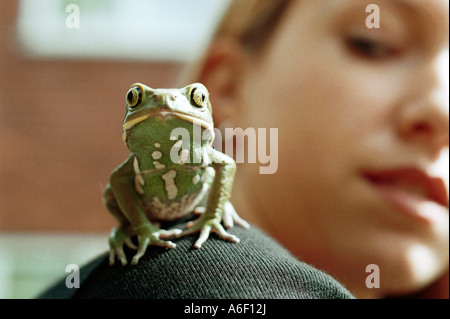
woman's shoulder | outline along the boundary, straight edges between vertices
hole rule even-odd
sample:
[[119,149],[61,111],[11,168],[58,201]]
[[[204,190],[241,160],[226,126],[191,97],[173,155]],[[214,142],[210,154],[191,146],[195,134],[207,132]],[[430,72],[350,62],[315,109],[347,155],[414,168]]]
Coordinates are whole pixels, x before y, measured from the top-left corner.
[[[239,244],[227,242],[212,234],[199,251],[192,246],[199,234],[173,240],[178,246],[174,249],[149,246],[145,255],[135,267],[130,265],[123,267],[117,260],[114,266],[108,266],[108,256],[104,254],[80,269],[80,288],[67,288],[63,280],[40,296],[40,298],[120,298],[179,299],[224,299],[261,298],[280,299],[332,299],[353,298],[350,292],[331,276],[297,259],[278,243],[265,233],[253,225],[248,231],[237,226],[228,231],[242,239]],[[125,249],[127,257],[130,261],[135,250]]]

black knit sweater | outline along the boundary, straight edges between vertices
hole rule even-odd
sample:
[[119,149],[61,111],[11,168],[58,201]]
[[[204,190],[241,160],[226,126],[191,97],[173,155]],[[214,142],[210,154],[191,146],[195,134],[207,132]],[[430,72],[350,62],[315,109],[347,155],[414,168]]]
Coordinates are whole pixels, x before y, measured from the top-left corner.
[[[349,291],[329,275],[297,259],[279,244],[255,226],[248,230],[236,226],[229,231],[242,239],[239,244],[227,242],[212,234],[199,250],[192,248],[198,234],[173,240],[178,246],[172,250],[164,248],[149,246],[145,255],[136,266],[127,265],[123,268],[117,259],[114,266],[108,266],[108,254],[102,255],[80,269],[81,284],[79,288],[67,289],[64,279],[38,297],[41,298],[123,298],[176,299],[255,299],[343,299],[354,298]],[[125,249],[129,262],[134,254],[135,250]]]

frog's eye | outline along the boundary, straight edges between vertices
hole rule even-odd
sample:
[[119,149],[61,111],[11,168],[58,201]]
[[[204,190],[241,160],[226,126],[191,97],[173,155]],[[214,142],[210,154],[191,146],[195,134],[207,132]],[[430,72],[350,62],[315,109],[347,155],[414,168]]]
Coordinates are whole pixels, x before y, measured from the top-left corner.
[[126,99],[128,106],[132,108],[135,107],[141,102],[142,98],[142,91],[140,87],[136,86],[134,86],[127,92]]
[[197,107],[202,107],[207,106],[208,94],[209,94],[207,90],[204,86],[196,86],[194,87],[193,87],[190,93],[190,97],[191,103],[192,104]]

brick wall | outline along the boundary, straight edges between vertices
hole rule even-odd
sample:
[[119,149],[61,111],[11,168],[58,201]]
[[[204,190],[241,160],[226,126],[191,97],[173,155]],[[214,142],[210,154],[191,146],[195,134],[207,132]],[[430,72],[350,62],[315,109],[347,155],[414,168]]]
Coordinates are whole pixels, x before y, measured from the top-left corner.
[[117,223],[104,208],[101,197],[102,189],[107,182],[110,171],[126,158],[127,152],[121,138],[121,123],[124,113],[124,96],[130,84],[139,81],[153,87],[169,87],[174,85],[182,66],[175,64],[169,64],[71,60],[42,60],[30,58],[23,54],[15,36],[17,1],[5,1],[0,12],[0,231],[106,231]]

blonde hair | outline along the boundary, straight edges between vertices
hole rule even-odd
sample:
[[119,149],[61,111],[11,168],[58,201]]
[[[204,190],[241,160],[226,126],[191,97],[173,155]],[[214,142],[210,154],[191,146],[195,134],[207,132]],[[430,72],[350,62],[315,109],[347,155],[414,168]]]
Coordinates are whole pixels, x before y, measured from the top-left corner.
[[[291,0],[231,0],[231,1],[221,21],[218,25],[211,39],[212,43],[217,38],[228,36],[237,39],[248,52],[254,54],[260,52],[270,37],[273,31],[276,27]],[[205,56],[199,60],[187,65],[181,77],[181,82],[186,83],[198,80],[198,71],[204,63]]]

